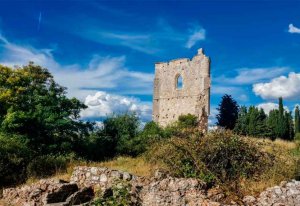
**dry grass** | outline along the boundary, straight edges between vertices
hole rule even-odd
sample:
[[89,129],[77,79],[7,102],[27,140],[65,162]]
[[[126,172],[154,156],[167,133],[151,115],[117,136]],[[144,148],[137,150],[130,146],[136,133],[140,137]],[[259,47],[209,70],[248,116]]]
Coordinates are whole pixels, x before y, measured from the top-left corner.
[[[54,175],[49,178],[55,178],[64,180],[69,181],[70,178],[72,174],[74,167],[79,166],[101,167],[106,167],[112,169],[120,170],[125,171],[138,176],[151,176],[154,172],[159,166],[154,164],[148,163],[144,158],[140,157],[135,158],[129,157],[122,157],[122,156],[116,158],[112,160],[100,162],[77,161],[74,161],[69,164],[66,171],[63,172],[59,171]],[[29,178],[26,182],[25,184],[31,184],[36,182],[40,179],[34,178]]]
[[108,167],[108,168],[126,171],[132,174],[134,174],[140,176],[151,176],[154,172],[155,170],[159,168],[159,166],[148,162],[143,158],[141,157],[134,158],[128,157],[119,157],[115,159],[110,161],[95,163],[91,163],[87,165],[89,166]]
[[291,142],[282,140],[278,140],[272,141],[268,139],[264,139],[252,138],[246,137],[251,141],[258,145],[262,151],[266,152],[274,156],[273,164],[272,167],[268,168],[263,174],[258,177],[254,177],[250,179],[245,180],[241,180],[242,191],[246,195],[257,195],[261,192],[267,188],[272,186],[279,185],[281,181],[287,181],[294,178],[299,169],[297,163],[300,159],[299,148],[295,142]]

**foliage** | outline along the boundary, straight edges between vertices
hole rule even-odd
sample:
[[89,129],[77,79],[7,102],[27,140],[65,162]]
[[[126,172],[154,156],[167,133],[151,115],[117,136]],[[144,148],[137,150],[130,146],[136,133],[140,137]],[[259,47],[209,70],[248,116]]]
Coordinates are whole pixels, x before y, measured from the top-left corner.
[[119,155],[132,155],[132,146],[133,142],[132,139],[136,136],[137,136],[139,129],[139,122],[140,124],[138,117],[134,113],[132,114],[114,115],[110,117],[109,117],[103,121],[104,126],[103,129],[104,136],[105,136],[111,139],[114,145],[112,150],[114,155],[118,154]]
[[271,139],[280,138],[288,140],[292,140],[294,137],[294,129],[292,117],[291,113],[284,110],[283,106],[283,102],[282,98],[279,98],[279,108],[274,110],[270,111],[268,120],[267,121],[268,126],[271,128]]
[[173,122],[173,123],[166,126],[163,130],[164,136],[165,138],[169,138],[175,136],[179,137],[183,137],[183,138],[190,134],[198,133],[200,135],[202,134],[198,127],[198,119],[195,115],[189,114],[185,115],[180,115],[177,121]]
[[120,181],[121,182],[114,183],[114,185],[110,191],[106,191],[106,192],[103,196],[98,198],[91,203],[92,206],[127,206],[131,205],[131,199],[130,192],[131,186],[128,182]]
[[158,143],[152,147],[153,148],[147,152],[147,157],[151,161],[160,161],[168,168],[169,172],[175,176],[182,177],[196,177],[204,180],[211,184],[214,182],[227,183],[236,182],[238,185],[238,180],[243,177],[248,178],[262,173],[270,163],[268,156],[261,152],[257,146],[246,141],[242,138],[227,132],[215,133],[200,138],[196,136],[183,138],[174,137]]
[[27,166],[27,175],[32,178],[42,178],[50,176],[59,172],[66,172],[68,161],[69,163],[71,157],[67,157],[62,155],[44,155],[34,158]]
[[296,133],[298,134],[295,134],[295,140],[299,141],[300,139],[300,133]]
[[166,137],[164,130],[154,122],[147,122],[142,131],[140,128],[140,122],[136,114],[132,113],[133,114],[127,113],[126,114],[114,115],[104,120],[104,126],[97,131],[89,135],[83,143],[84,147],[83,151],[86,151],[82,155],[89,159],[94,161],[101,160],[113,157],[117,155],[123,155],[136,156],[141,154],[146,151],[151,143],[159,140]]
[[267,116],[264,112],[263,109],[258,109],[257,107],[251,106],[248,108],[244,106],[242,106],[239,111],[239,114],[236,125],[234,129],[234,132],[241,135],[246,135],[260,137],[266,137],[270,136],[270,130],[267,125]]
[[238,117],[236,125],[234,129],[234,132],[241,135],[245,135],[259,137],[268,137],[272,139],[280,138],[288,140],[293,140],[294,136],[294,125],[292,116],[290,112],[284,110],[283,106],[283,102],[282,98],[279,98],[279,108],[270,111],[269,115],[266,115],[263,110],[264,109],[259,109],[255,106],[251,106],[248,108],[244,106],[240,108]]
[[0,186],[6,186],[14,184],[23,182],[26,177],[26,171],[25,169],[31,157],[32,152],[27,146],[26,142],[24,142],[20,136],[11,136],[9,137],[2,133],[0,135]]
[[152,121],[147,123],[146,124],[141,132],[136,136],[132,139],[131,150],[132,150],[131,154],[134,156],[140,155],[146,151],[152,143],[160,140],[166,137],[166,136],[163,129],[155,122]]
[[28,65],[14,69],[0,65],[0,127],[1,131],[8,133],[26,136],[29,144],[32,149],[39,154],[44,154],[62,152],[69,152],[76,149],[76,141],[82,137],[91,128],[91,124],[79,121],[79,114],[82,109],[87,107],[78,100],[74,98],[70,99],[66,97],[66,89],[55,82],[53,77],[45,68],[29,63]]
[[296,106],[295,111],[295,134],[300,133],[300,115],[299,106]]
[[189,114],[185,115],[180,115],[178,119],[178,121],[179,127],[184,128],[190,128],[197,127],[198,123],[198,119],[195,115]]
[[237,103],[232,97],[233,96],[225,94],[222,98],[222,99],[217,109],[219,112],[220,113],[216,116],[218,121],[217,124],[217,125],[225,128],[226,129],[230,129],[230,130],[234,129],[238,117],[238,113],[239,107]]

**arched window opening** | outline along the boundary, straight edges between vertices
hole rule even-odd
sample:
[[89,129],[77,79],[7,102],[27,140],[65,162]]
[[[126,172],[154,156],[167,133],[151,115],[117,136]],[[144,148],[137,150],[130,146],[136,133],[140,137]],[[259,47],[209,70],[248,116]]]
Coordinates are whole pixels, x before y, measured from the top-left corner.
[[177,81],[176,88],[178,89],[182,89],[183,87],[183,80],[181,75],[178,75],[177,77]]

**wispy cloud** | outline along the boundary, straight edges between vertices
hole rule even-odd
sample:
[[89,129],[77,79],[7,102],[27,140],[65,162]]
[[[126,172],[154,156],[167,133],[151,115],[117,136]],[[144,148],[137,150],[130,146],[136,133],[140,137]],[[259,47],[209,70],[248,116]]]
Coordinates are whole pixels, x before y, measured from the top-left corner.
[[40,29],[40,27],[42,19],[42,13],[40,11],[38,21],[38,32]]
[[189,36],[185,46],[190,49],[191,48],[195,45],[198,41],[205,40],[206,34],[206,30],[204,28],[197,26],[196,28],[192,30],[191,34]]
[[173,47],[189,48],[193,47],[197,42],[201,40],[205,40],[205,29],[201,27],[193,25],[194,26],[185,30],[179,30],[172,27],[168,22],[163,19],[159,19],[156,24],[154,23],[151,31],[130,30],[117,28],[115,29],[96,26],[95,28],[93,25],[87,25],[86,28],[82,28],[79,32],[74,33],[82,38],[102,44],[114,46],[122,46],[141,52],[148,54],[157,54],[163,52],[163,50],[167,48]]
[[256,83],[263,81],[268,80],[277,76],[285,73],[291,69],[288,67],[269,67],[267,68],[243,68],[235,70],[237,74],[236,76],[230,77],[223,75],[215,78],[215,81],[221,83],[225,84],[224,83],[236,85],[244,85]]
[[291,33],[296,33],[300,34],[300,28],[298,28],[292,24],[289,24],[289,28],[288,32]]
[[95,55],[91,58],[87,67],[82,67],[81,65],[77,64],[62,65],[56,61],[53,55],[53,51],[50,49],[37,49],[30,46],[16,44],[9,41],[2,35],[0,33],[0,52],[1,50],[0,64],[12,66],[17,65],[22,65],[27,64],[30,60],[49,69],[53,73],[56,80],[62,85],[67,87],[70,96],[74,96],[83,99],[89,94],[93,94],[97,91],[102,91],[104,90],[127,95],[142,94],[152,94],[152,88],[153,74],[131,70],[126,67],[126,57],[124,56],[113,57],[107,56],[101,56]]
[[248,101],[248,96],[246,92],[245,93],[245,88],[238,86],[222,84],[214,84],[211,90],[212,95],[223,95],[227,94],[231,95],[236,99],[240,101],[244,102]]

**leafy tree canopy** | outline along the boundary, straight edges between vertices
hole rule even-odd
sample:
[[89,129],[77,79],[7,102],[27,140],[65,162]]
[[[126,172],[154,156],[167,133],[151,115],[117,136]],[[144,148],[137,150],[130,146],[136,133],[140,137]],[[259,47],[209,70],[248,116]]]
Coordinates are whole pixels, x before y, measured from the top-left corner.
[[0,130],[7,133],[12,133],[25,136],[29,139],[29,144],[35,151],[44,153],[51,152],[58,152],[70,150],[75,145],[74,141],[91,128],[91,124],[79,121],[80,113],[81,110],[87,107],[77,99],[73,98],[69,99],[66,95],[66,88],[61,86],[55,82],[53,77],[48,70],[32,63],[22,67],[12,68],[0,65]]

